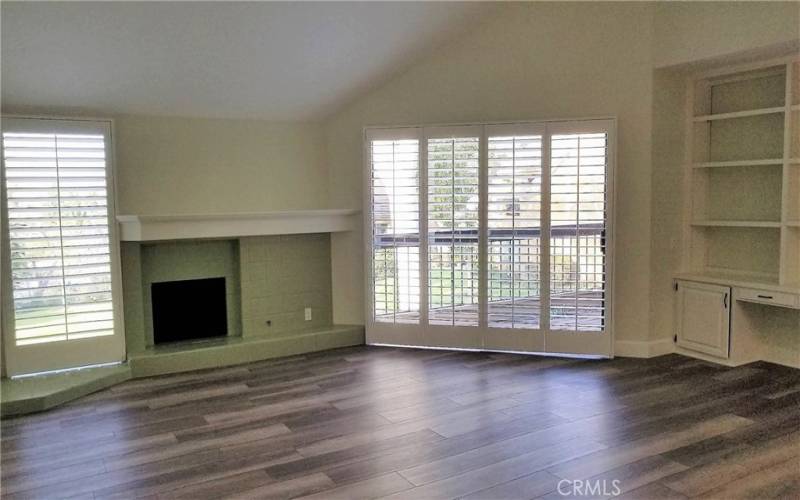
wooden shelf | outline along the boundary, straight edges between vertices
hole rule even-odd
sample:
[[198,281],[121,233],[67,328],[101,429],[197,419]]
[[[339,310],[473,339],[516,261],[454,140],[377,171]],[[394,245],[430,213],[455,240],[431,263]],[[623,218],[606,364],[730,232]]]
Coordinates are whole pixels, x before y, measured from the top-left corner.
[[745,221],[723,220],[695,220],[691,224],[692,226],[707,227],[730,227],[753,228],[780,228],[781,224],[780,222],[772,221]]
[[777,165],[779,166],[783,164],[783,158],[775,158],[773,159],[747,160],[725,161],[719,161],[695,163],[691,166],[695,168],[713,168],[730,167],[753,166],[766,166]]
[[784,113],[787,109],[783,106],[779,107],[774,107],[750,110],[715,114],[697,116],[693,117],[693,122],[704,122],[718,120],[732,119],[771,114]]
[[786,225],[790,227],[795,227],[800,228],[800,220],[792,220],[785,222],[785,226]]

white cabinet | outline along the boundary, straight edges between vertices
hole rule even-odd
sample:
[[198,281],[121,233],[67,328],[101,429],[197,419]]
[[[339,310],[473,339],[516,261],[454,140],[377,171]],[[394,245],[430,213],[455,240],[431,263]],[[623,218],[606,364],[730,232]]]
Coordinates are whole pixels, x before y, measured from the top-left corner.
[[680,347],[727,359],[729,355],[731,292],[731,288],[726,286],[688,281],[677,281],[677,305],[676,309],[677,343]]

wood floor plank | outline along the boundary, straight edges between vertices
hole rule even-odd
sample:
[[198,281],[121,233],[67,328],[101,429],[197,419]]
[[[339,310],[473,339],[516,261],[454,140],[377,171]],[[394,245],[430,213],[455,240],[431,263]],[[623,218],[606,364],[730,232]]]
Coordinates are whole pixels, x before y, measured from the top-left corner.
[[[685,471],[672,475],[662,480],[664,484],[673,490],[688,496],[698,496],[716,488],[720,488],[744,476],[772,467],[776,464],[794,460],[800,466],[800,431],[795,431],[793,434],[782,436],[755,446],[750,446],[734,452],[719,460],[710,462],[690,468]],[[800,467],[797,473],[800,475]]]
[[627,492],[618,497],[619,500],[684,500],[689,498],[672,490],[659,482],[653,482],[646,485]]
[[414,485],[397,473],[393,472],[347,485],[325,490],[315,494],[299,497],[305,500],[368,500],[390,495],[396,493],[412,488]]
[[[501,425],[493,425],[487,426],[443,440],[417,447],[407,447],[390,454],[326,470],[326,474],[338,484],[345,484],[393,471],[405,469],[462,453],[503,440],[529,433],[535,427],[529,419],[518,419],[505,422]],[[578,434],[566,434],[562,430],[561,439]]]
[[252,489],[248,489],[226,497],[230,500],[249,499],[273,499],[278,500],[295,498],[335,488],[334,484],[328,477],[321,473],[316,473],[305,476],[285,481],[271,483]]
[[707,492],[698,498],[717,499],[722,498],[734,500],[739,499],[785,498],[787,499],[800,497],[800,461],[794,458],[765,469],[748,474],[733,481]]
[[535,451],[497,462],[487,466],[410,489],[385,497],[392,500],[409,499],[446,499],[457,498],[522,477],[541,470],[558,463],[603,449],[604,445],[583,439],[576,439],[541,448]]
[[544,471],[540,471],[494,486],[463,496],[460,500],[491,500],[514,499],[530,499],[539,497],[555,490],[560,480],[561,479]]
[[557,444],[565,439],[565,435],[549,430],[521,435],[505,440],[495,442],[489,445],[473,449],[469,451],[399,471],[403,476],[417,486],[440,480],[475,469]]
[[607,449],[549,468],[549,472],[565,479],[575,479],[588,478],[615,468],[655,455],[667,452],[686,445],[691,444],[706,438],[722,434],[736,428],[752,424],[750,420],[733,415],[723,415],[723,416],[700,422],[684,430],[669,432]]
[[262,470],[256,470],[231,475],[216,479],[189,484],[176,489],[158,494],[158,498],[169,499],[184,499],[197,500],[206,499],[211,500],[235,494],[244,490],[251,490],[265,485],[275,481]]

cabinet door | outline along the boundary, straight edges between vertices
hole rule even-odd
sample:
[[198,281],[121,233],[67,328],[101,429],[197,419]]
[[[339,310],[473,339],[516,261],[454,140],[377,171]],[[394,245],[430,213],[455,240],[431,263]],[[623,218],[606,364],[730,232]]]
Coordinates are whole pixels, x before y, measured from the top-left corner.
[[729,287],[695,282],[679,281],[678,286],[677,323],[677,343],[681,347],[724,358],[729,358],[730,306],[731,296]]

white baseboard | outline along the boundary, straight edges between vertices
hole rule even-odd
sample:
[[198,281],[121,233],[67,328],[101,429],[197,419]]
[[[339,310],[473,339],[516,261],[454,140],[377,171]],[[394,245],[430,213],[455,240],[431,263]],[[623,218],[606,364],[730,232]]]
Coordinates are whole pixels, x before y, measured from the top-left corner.
[[649,358],[675,352],[673,340],[668,338],[650,341],[615,341],[614,346],[614,355],[624,357]]

